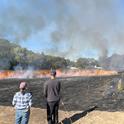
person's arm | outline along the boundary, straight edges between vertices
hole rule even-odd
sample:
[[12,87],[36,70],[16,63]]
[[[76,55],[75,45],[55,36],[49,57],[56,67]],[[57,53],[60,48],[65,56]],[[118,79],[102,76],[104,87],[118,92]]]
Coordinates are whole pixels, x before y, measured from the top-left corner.
[[60,98],[61,99],[62,98],[61,89],[61,82],[59,82],[58,86],[58,90]]
[[47,99],[47,82],[45,82],[44,85],[44,95]]
[[29,107],[33,106],[32,105],[32,95],[33,94],[29,93]]
[[15,94],[12,101],[12,105],[15,106],[17,101],[17,95]]
[[58,90],[60,94],[61,87],[61,83],[59,81]]

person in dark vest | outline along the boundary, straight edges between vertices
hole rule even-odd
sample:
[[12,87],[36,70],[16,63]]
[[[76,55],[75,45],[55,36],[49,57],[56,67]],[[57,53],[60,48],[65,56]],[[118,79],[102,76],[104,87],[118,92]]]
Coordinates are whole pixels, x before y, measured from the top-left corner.
[[56,78],[56,70],[51,70],[51,78],[47,81],[45,82],[44,87],[44,93],[47,103],[47,118],[48,124],[57,124],[58,122],[58,111],[59,107],[60,95],[60,91],[61,85],[59,80],[57,79]]

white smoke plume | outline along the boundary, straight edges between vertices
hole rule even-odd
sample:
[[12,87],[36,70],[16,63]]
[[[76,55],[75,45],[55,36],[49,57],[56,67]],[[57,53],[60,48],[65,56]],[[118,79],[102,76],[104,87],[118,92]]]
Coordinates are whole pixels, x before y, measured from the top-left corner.
[[[119,45],[120,41],[124,45],[123,39],[124,39],[123,35],[123,31],[124,25],[120,20],[120,16],[118,14],[118,9],[120,4],[120,0],[29,0],[23,1],[25,0],[19,0],[18,5],[16,0],[12,0],[4,10],[0,12],[0,16],[2,17],[0,21],[0,37],[12,37],[16,41],[20,41],[25,40],[29,38],[36,33],[41,32],[46,27],[54,23],[56,27],[50,34],[51,38],[51,44],[53,44],[53,48],[46,50],[48,54],[49,53],[66,57],[79,57],[83,50],[88,49],[94,49],[98,51],[98,56],[107,57],[109,50],[113,47],[118,46],[115,52],[119,52],[124,53],[122,46],[123,45]],[[38,42],[43,42],[40,38]]]
[[16,67],[15,65],[14,72],[15,70],[15,75],[14,75],[10,78],[31,78],[29,79],[34,78],[34,68],[30,66],[25,70],[20,66],[22,65],[17,65]]

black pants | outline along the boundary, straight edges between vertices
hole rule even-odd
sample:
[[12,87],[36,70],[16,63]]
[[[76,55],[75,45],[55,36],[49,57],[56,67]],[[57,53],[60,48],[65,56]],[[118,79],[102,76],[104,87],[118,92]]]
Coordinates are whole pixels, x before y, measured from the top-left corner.
[[59,105],[59,101],[54,101],[52,102],[47,102],[47,118],[48,124],[57,124],[58,122],[58,113]]

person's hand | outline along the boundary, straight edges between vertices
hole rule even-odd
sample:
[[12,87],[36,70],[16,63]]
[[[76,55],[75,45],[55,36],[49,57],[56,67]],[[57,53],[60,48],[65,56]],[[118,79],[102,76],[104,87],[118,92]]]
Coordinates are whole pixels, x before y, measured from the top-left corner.
[[30,106],[28,106],[25,111],[27,112],[28,110],[30,113]]

